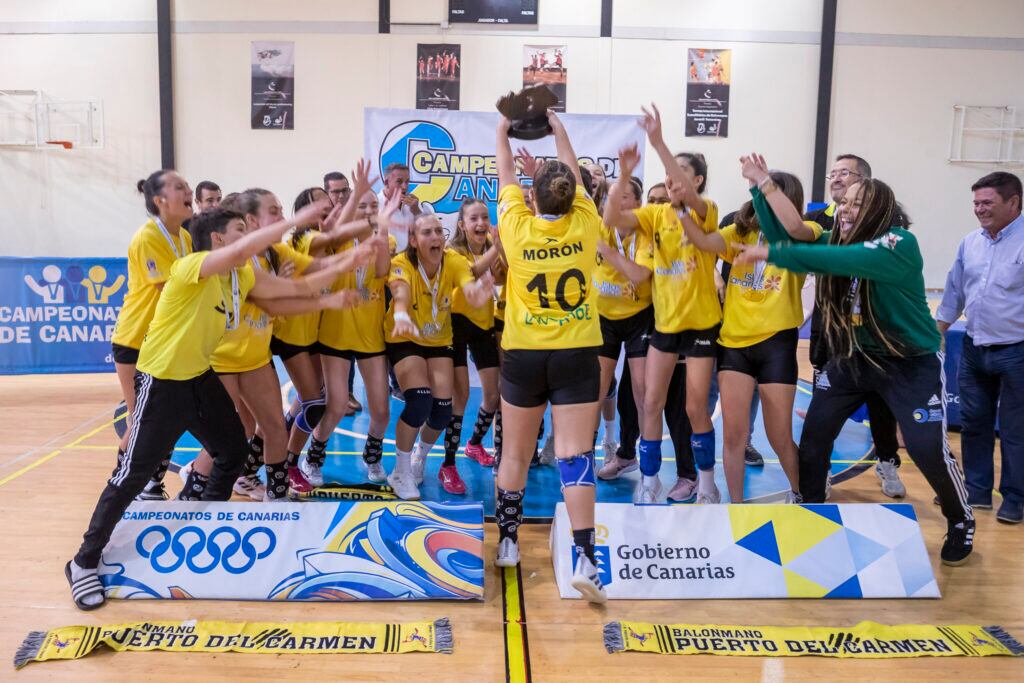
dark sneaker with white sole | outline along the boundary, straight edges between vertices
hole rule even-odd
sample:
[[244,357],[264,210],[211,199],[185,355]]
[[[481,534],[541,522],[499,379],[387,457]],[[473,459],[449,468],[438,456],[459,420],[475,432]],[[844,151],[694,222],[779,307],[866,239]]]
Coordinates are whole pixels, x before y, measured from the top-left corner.
[[973,538],[975,530],[975,521],[971,519],[948,523],[947,533],[940,554],[942,563],[948,566],[959,566],[965,564],[973,550]]

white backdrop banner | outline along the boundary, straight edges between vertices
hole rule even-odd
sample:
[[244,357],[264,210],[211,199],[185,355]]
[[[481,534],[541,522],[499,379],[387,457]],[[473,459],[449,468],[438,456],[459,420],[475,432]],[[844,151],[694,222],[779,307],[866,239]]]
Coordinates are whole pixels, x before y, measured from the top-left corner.
[[109,598],[351,601],[376,600],[483,599],[483,511],[480,503],[452,505],[416,502],[338,502],[249,504],[190,502],[133,503],[125,512],[103,554],[99,572]]
[[[410,166],[410,189],[421,201],[429,204],[448,228],[453,228],[460,204],[467,196],[487,201],[492,210],[492,222],[496,221],[494,210],[498,189],[495,159],[495,130],[499,116],[497,112],[366,108],[364,112],[364,157],[373,164],[373,173],[379,177],[389,164],[397,162]],[[636,143],[642,155],[645,147],[644,136],[635,116],[560,114],[580,161],[598,163],[610,180],[618,176],[618,150],[626,145]],[[556,158],[553,136],[535,141],[512,140],[513,152],[521,145],[537,158]],[[635,173],[643,174],[642,157]],[[405,244],[402,236],[397,236],[400,244]]]
[[[598,503],[596,560],[610,599],[811,598],[936,598],[941,597],[913,507],[908,504],[767,505],[643,505]],[[558,503],[551,532],[552,557],[560,595],[564,598],[580,598],[570,584],[575,561],[571,529],[564,503]]]

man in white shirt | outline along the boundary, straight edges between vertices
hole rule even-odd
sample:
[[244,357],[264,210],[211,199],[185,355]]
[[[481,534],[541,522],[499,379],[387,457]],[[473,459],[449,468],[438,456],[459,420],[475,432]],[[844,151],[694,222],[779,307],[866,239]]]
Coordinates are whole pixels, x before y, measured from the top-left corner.
[[404,251],[408,242],[408,231],[418,217],[425,214],[434,214],[433,208],[428,203],[420,202],[419,198],[409,192],[410,172],[408,165],[395,162],[390,164],[384,169],[383,175],[384,189],[378,194],[378,200],[382,206],[386,203],[388,194],[396,190],[402,194],[402,200],[400,208],[392,217],[391,233],[396,239],[398,253]]

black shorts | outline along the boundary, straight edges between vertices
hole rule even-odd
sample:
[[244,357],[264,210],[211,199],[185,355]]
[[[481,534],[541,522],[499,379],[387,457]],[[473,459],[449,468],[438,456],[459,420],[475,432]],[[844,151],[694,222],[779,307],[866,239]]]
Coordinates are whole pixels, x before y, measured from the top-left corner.
[[311,349],[312,353],[345,359],[353,362],[384,355],[385,351],[375,352],[366,352],[351,350],[339,350],[318,341]]
[[389,361],[392,367],[396,366],[400,361],[410,356],[414,356],[426,359],[437,358],[452,358],[454,354],[454,350],[452,346],[425,346],[417,344],[413,342],[401,342],[399,343],[390,343],[386,344],[386,353]]
[[650,345],[662,352],[677,354],[681,357],[704,358],[714,358],[717,354],[717,339],[719,335],[720,323],[710,328],[702,330],[686,330],[676,333],[663,333],[655,330],[651,333]]
[[495,333],[499,334],[503,332],[505,324],[504,320],[495,317],[494,324],[494,329]]
[[285,342],[276,337],[271,337],[270,350],[272,354],[280,357],[283,362],[302,353],[307,353],[314,354],[318,353],[317,346],[317,342],[307,346],[294,345]]
[[626,318],[615,320],[600,316],[600,326],[603,342],[599,352],[600,356],[617,360],[620,352],[620,347],[624,345],[627,359],[631,358],[642,357],[646,355],[654,318],[653,306]]
[[466,317],[460,314],[452,314],[454,361],[454,367],[467,367],[467,348],[477,369],[495,368],[499,366],[499,359],[497,343],[494,329],[483,330]]
[[512,405],[527,408],[538,406],[550,401],[552,405],[565,405],[597,402],[600,398],[600,367],[598,359],[598,347],[546,350],[517,349],[504,351],[504,360],[501,372],[501,397]]
[[127,365],[136,365],[138,360],[139,353],[139,349],[135,349],[114,343],[112,343],[112,356],[115,363]]
[[761,342],[747,347],[735,348],[719,346],[718,370],[739,372],[754,377],[758,384],[779,384],[796,385],[798,376],[797,348],[800,330],[795,328],[779,332]]

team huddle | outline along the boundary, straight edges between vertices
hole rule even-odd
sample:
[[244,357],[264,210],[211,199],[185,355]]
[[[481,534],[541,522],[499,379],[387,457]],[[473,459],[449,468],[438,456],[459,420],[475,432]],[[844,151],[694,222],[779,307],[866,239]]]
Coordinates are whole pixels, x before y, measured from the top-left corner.
[[[327,441],[345,414],[364,408],[351,396],[354,369],[362,375],[370,421],[362,456],[369,482],[389,485],[400,499],[418,500],[428,453],[443,435],[445,457],[437,475],[445,491],[457,495],[467,491],[456,464],[469,392],[468,357],[477,368],[483,395],[464,454],[484,466],[495,466],[498,566],[516,566],[528,470],[537,461],[557,466],[577,552],[573,585],[588,601],[605,601],[594,553],[596,484],[640,469],[634,500],[719,503],[713,408],[720,396],[724,471],[730,501],[743,502],[745,466],[764,462],[749,443],[753,411],[760,406],[768,440],[790,483],[786,503],[821,503],[829,496],[831,449],[846,420],[867,401],[879,451],[901,431],[908,452],[934,490],[948,524],[942,562],[962,565],[972,551],[974,520],[960,470],[946,443],[939,334],[925,299],[921,252],[892,190],[847,154],[832,172],[834,206],[805,219],[802,183],[754,154],[740,159],[751,199],[720,223],[718,205],[705,195],[708,168],[701,154],[671,154],[662,136],[660,115],[653,105],[639,120],[666,174],[647,194],[632,173],[641,159],[636,146],[620,150],[618,177],[610,183],[599,166],[581,166],[561,120],[548,112],[558,158],[541,161],[522,148],[513,154],[504,117],[496,128],[497,227],[482,199],[465,200],[450,238],[438,217],[409,190],[409,168],[396,163],[383,169],[383,191],[375,194],[369,166],[361,161],[349,179],[335,172],[297,197],[289,220],[274,194],[259,187],[220,197],[219,187],[204,181],[195,190],[174,170],[157,171],[139,184],[150,218],[133,237],[129,251],[129,287],[113,337],[113,356],[130,418],[114,472],[100,497],[78,554],[65,568],[76,606],[92,610],[105,602],[97,566],[115,525],[133,499],[162,500],[171,453],[185,430],[197,437],[204,450],[187,468],[180,500],[226,501],[233,492],[271,503],[323,486]],[[808,273],[817,274],[812,348],[816,384],[799,445],[792,440],[798,334],[805,317],[800,295]],[[404,401],[395,425],[396,459],[389,474],[381,461],[392,393]],[[677,482],[665,493],[659,477],[665,424],[675,446]],[[297,394],[283,418],[274,355],[281,359]],[[886,495],[905,495],[889,458],[877,469]],[[552,421],[541,449],[544,413],[550,404]],[[940,418],[921,420],[913,411],[922,405]],[[594,458],[603,415],[602,464]],[[493,428],[494,454],[482,441]]]

